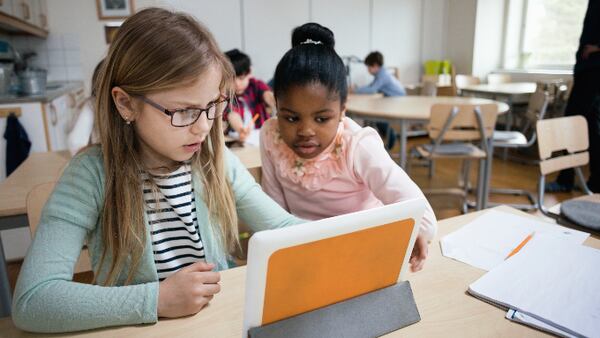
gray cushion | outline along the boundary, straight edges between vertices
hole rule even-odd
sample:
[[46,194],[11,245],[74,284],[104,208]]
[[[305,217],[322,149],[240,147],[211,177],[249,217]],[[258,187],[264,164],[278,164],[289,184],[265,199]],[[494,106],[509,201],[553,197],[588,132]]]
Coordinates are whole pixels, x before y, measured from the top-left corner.
[[600,203],[582,200],[570,200],[562,203],[561,206],[561,214],[578,225],[592,229],[596,231],[600,231]]

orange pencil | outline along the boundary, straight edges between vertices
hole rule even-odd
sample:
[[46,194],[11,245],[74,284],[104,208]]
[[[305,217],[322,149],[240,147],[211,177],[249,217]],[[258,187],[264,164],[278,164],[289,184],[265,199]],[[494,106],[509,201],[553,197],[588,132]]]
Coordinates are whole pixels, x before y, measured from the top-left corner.
[[254,124],[260,116],[261,115],[257,114],[253,116],[252,120],[252,124]]
[[505,260],[509,258],[519,252],[531,239],[535,233],[535,231],[534,231],[525,238],[516,248],[511,251],[509,255],[505,258]]

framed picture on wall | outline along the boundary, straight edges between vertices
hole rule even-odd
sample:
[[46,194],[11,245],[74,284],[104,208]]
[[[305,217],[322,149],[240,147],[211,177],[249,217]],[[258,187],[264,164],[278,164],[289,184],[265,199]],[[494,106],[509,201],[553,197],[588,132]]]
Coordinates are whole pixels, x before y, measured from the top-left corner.
[[134,0],[96,0],[97,6],[98,16],[100,20],[105,20],[122,19],[126,18],[134,13]]
[[114,39],[115,35],[122,23],[120,22],[113,22],[111,23],[107,23],[104,25],[105,33],[105,39],[107,44],[111,44]]

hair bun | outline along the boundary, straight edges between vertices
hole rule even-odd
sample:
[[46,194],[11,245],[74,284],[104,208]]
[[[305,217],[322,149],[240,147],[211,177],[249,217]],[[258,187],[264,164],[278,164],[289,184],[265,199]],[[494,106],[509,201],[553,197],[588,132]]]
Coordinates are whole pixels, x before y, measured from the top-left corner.
[[334,48],[335,44],[335,40],[333,32],[329,29],[317,23],[307,23],[302,25],[295,28],[292,33],[292,48],[302,44],[322,44],[331,48]]

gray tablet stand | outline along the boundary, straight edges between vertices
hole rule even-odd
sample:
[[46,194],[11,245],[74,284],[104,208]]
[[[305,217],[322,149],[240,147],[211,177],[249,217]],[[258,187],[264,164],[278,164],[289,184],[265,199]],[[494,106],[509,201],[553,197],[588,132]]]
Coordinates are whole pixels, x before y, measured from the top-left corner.
[[417,309],[409,282],[405,281],[382,289],[318,309],[260,327],[251,328],[248,333],[250,338],[261,338],[282,337],[286,338],[307,337],[377,337],[415,323],[421,319]]

